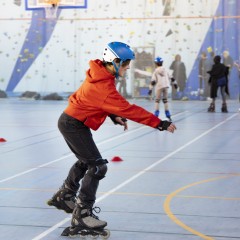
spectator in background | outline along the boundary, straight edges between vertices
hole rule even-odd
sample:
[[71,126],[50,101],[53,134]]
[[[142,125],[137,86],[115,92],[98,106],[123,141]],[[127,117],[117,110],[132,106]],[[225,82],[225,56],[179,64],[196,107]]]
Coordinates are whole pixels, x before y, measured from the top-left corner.
[[230,80],[231,71],[234,65],[234,62],[232,58],[229,53],[229,51],[224,51],[223,54],[223,64],[227,67],[228,67],[229,72],[228,73],[228,79]]
[[206,64],[207,75],[208,77],[206,83],[205,90],[206,88],[206,94],[208,101],[210,98],[210,86],[209,82],[210,74],[209,76],[208,71],[210,71],[211,70],[213,65],[214,65],[214,61],[215,53],[212,51],[208,52],[210,53],[208,59],[207,57]]
[[[214,65],[214,60],[215,54],[212,50],[210,53],[210,63],[212,68],[213,63]],[[211,68],[210,68],[210,69],[211,69]]]
[[204,101],[210,94],[209,93],[209,86],[208,82],[209,76],[207,72],[208,71],[212,68],[208,69],[207,55],[206,52],[202,52],[200,57],[198,69],[199,71],[199,94],[204,97]]
[[224,51],[223,54],[223,64],[227,67],[229,68],[229,72],[230,72],[234,64],[234,62],[228,51]]
[[[236,66],[237,67],[239,79],[240,81],[240,63],[236,62],[235,61],[234,66]],[[240,82],[239,84],[239,103],[240,101]],[[240,112],[240,107],[239,110]]]
[[186,73],[186,69],[185,64],[181,61],[181,57],[178,53],[175,57],[175,59],[170,66],[170,69],[173,70],[172,77],[176,80],[178,87],[178,95],[177,93],[177,89],[173,88],[172,89],[172,99],[175,100],[180,99],[184,97],[184,92],[186,84],[186,78],[187,80]]

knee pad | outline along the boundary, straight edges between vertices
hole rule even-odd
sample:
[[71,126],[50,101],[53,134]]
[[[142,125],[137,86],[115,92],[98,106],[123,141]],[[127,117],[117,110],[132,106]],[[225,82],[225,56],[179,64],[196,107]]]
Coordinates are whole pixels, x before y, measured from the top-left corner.
[[107,169],[107,165],[108,161],[105,159],[100,159],[96,161],[95,164],[94,164],[89,167],[88,174],[97,179],[100,180],[104,178],[108,168]]
[[162,100],[164,104],[168,102],[169,101],[165,98],[162,99]]
[[161,102],[160,101],[160,99],[156,98],[155,101],[157,103]]

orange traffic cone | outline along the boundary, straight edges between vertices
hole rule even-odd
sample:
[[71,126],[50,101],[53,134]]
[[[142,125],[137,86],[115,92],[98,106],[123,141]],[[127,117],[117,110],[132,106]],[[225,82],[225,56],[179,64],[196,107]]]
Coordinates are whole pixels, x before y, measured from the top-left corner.
[[114,156],[111,161],[114,162],[119,162],[124,160],[118,156]]

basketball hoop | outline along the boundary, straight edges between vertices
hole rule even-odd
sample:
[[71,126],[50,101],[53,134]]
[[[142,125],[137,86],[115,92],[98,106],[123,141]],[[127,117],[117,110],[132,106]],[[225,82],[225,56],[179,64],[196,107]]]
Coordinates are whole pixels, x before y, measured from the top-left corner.
[[[51,19],[56,20],[60,11],[57,10],[62,9],[86,9],[87,7],[87,1],[89,0],[22,0],[20,1],[25,1],[25,9],[28,11],[38,10],[40,9],[44,11],[44,18],[47,19]],[[14,0],[16,1],[18,0]]]
[[56,19],[57,17],[57,12],[59,5],[60,0],[44,0],[44,2],[46,5],[44,6],[45,10],[45,15],[46,19]]

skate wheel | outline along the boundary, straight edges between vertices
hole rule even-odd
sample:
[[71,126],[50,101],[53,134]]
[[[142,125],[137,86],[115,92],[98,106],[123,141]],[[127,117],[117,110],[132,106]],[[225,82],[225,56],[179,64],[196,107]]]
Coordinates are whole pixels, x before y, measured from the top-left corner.
[[53,203],[51,198],[50,201],[49,199],[46,203],[48,204],[46,205],[53,206]]
[[92,235],[91,238],[93,239],[97,239],[99,235],[97,233],[96,235]]
[[81,233],[83,234],[80,233],[79,235],[80,239],[84,240],[88,238],[87,237],[86,233]]
[[87,239],[86,235],[80,235],[82,234],[79,235],[80,239],[84,240]]
[[110,231],[111,230],[105,229],[101,235],[101,238],[104,240],[109,238],[110,236]]

